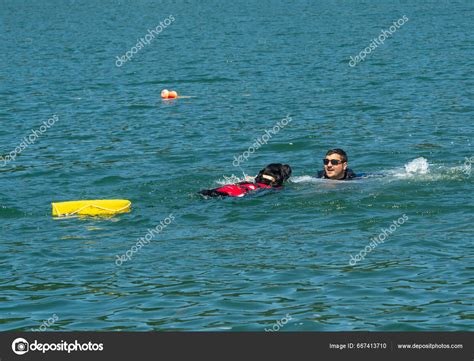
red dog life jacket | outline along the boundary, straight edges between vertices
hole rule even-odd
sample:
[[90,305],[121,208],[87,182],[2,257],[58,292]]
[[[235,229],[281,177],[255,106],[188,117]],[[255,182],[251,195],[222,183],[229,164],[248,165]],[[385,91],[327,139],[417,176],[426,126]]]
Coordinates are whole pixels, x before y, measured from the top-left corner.
[[261,183],[239,183],[237,184],[229,184],[214,190],[218,192],[228,196],[235,197],[241,197],[250,191],[254,191],[261,188],[272,188],[271,186]]

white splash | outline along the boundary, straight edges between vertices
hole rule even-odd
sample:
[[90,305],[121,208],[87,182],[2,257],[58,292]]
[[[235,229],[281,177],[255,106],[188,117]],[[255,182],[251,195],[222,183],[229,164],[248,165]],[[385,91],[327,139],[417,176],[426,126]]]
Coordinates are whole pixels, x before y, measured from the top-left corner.
[[322,179],[314,177],[307,175],[303,175],[305,176],[294,176],[290,178],[290,181],[293,183],[315,183],[320,181]]
[[239,177],[233,174],[230,177],[223,175],[224,176],[220,179],[215,181],[216,183],[220,185],[224,185],[238,183],[244,181],[246,181],[248,176]]
[[404,165],[404,168],[393,169],[385,173],[392,176],[396,179],[406,179],[424,181],[433,181],[453,179],[460,179],[465,178],[466,168],[465,166],[455,166],[453,167],[441,165],[430,165],[426,158],[420,157],[411,161]]
[[428,162],[425,158],[421,157],[420,157],[413,160],[406,164],[405,165],[405,170],[407,175],[421,175],[428,174],[429,172],[429,166]]

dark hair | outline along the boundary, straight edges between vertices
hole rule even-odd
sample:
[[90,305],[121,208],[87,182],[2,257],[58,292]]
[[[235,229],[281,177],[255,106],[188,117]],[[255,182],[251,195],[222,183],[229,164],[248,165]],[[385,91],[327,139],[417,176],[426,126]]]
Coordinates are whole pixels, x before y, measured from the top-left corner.
[[328,156],[332,154],[336,154],[340,155],[344,163],[348,161],[348,159],[347,155],[345,151],[339,148],[329,150],[326,154],[326,156]]

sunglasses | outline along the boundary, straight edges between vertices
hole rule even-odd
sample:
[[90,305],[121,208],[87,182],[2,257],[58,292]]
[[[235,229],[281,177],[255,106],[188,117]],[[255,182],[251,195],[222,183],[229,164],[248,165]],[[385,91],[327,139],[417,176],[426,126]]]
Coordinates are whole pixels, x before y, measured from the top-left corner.
[[329,163],[330,161],[331,163],[331,165],[338,165],[342,163],[343,163],[343,161],[335,159],[323,159],[323,161],[324,165],[328,165]]

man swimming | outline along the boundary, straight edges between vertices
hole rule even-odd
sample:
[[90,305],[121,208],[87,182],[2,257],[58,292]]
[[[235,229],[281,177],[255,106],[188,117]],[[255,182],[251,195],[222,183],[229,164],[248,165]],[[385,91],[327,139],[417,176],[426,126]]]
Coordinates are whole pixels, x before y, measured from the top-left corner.
[[355,178],[356,174],[352,170],[348,168],[348,158],[346,152],[341,149],[338,148],[329,150],[326,154],[325,159],[323,159],[324,169],[323,171],[318,171],[317,177],[322,178],[334,180],[349,180]]

